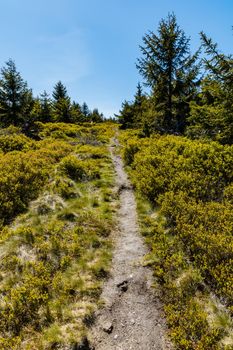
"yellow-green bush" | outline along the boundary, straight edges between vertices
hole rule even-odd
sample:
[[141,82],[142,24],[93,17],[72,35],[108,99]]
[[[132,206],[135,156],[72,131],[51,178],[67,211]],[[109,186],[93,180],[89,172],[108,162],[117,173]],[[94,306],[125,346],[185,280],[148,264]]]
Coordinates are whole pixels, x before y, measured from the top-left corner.
[[37,152],[36,150],[35,155],[38,157],[45,158],[48,162],[49,163],[56,163],[72,151],[73,151],[73,146],[68,143],[64,141],[59,140],[55,140],[51,138],[48,138],[41,141],[37,142],[36,146]]
[[35,198],[38,194],[40,189],[48,177],[49,173],[48,172],[46,161],[40,158],[32,157],[32,155],[18,153],[16,154],[10,154],[6,155],[0,159],[0,219],[5,222],[24,210],[31,199]]
[[148,216],[142,218],[143,232],[151,249],[147,263],[153,266],[156,279],[162,287],[164,297],[165,309],[172,336],[179,349],[198,349],[209,350],[223,348],[219,341],[223,336],[223,330],[217,327],[211,328],[207,321],[207,315],[198,299],[210,290],[223,300],[230,312],[233,299],[233,271],[232,267],[233,255],[233,241],[232,237],[233,227],[232,183],[233,179],[233,146],[223,146],[215,142],[192,141],[183,137],[171,136],[154,136],[150,138],[140,139],[135,133],[130,140],[126,135],[121,137],[123,144],[123,154],[126,165],[130,165],[129,173],[136,189],[155,206],[158,206],[158,219]]
[[190,350],[194,349],[203,350],[220,350],[218,343],[221,337],[221,332],[217,330],[210,330],[208,324],[207,319],[207,315],[200,304],[190,299],[186,304],[184,301],[183,307],[179,308],[175,304],[165,307],[165,311],[167,316],[168,325],[172,327],[171,335],[172,337],[178,345],[180,350]]
[[233,203],[233,181],[231,184],[225,187],[224,192],[224,200],[230,202],[232,205]]
[[[32,199],[36,198],[51,174],[53,167],[63,158],[60,168],[73,179],[80,181],[100,178],[99,169],[97,165],[98,159],[106,157],[106,149],[102,146],[96,147],[89,145],[80,148],[80,157],[87,158],[83,160],[79,159],[75,156],[65,157],[75,149],[70,140],[75,140],[74,143],[81,142],[81,138],[91,138],[99,144],[98,137],[105,137],[105,141],[109,139],[113,133],[112,129],[108,125],[94,126],[83,126],[61,123],[50,123],[46,124],[38,123],[38,126],[41,130],[40,136],[44,139],[40,141],[33,141],[21,134],[17,128],[9,128],[1,130],[0,139],[0,148],[6,155],[0,153],[0,223],[5,224],[15,216],[25,210],[28,204]],[[71,183],[64,182],[63,186],[60,182],[60,192],[63,197],[72,197],[74,194]],[[59,135],[54,136],[54,132],[58,132]],[[70,142],[57,139],[59,138],[65,139]]]
[[86,158],[91,158],[95,159],[108,158],[109,156],[105,146],[101,145],[102,146],[85,145],[81,145],[77,147],[76,150],[80,157],[85,159]]
[[[135,146],[130,144],[126,145],[124,152],[125,156],[129,157],[128,154],[134,146],[132,167],[132,180],[136,187],[145,195],[152,200],[156,200],[160,194],[170,191],[184,191],[190,196],[204,201],[213,200],[218,200],[222,197],[224,188],[232,181],[233,177],[232,171],[233,167],[232,147],[220,145],[214,142],[208,144],[189,140],[181,137],[165,136],[145,141],[140,139],[133,141]],[[140,174],[144,174],[143,178]]]
[[96,163],[94,160],[88,159],[82,160],[78,159],[76,155],[69,155],[62,160],[59,167],[65,174],[73,180],[78,181],[82,181],[94,179],[100,177],[99,169],[96,167]]
[[65,199],[74,198],[78,196],[78,192],[75,186],[75,183],[71,179],[62,177],[63,176],[57,176],[54,181],[53,186],[53,191]]
[[79,125],[75,124],[61,123],[48,123],[44,124],[40,122],[36,123],[38,130],[38,134],[41,139],[51,137],[57,139],[63,139],[68,141],[72,141],[72,139],[75,143],[88,144],[95,144],[93,145],[104,143],[108,143],[110,138],[114,136],[116,126],[115,124],[105,123],[94,124],[88,123],[83,123]]
[[8,222],[13,217],[26,209],[28,204],[32,199],[36,198],[49,177],[53,165],[60,159],[69,153],[72,149],[70,145],[60,141],[56,141],[52,143],[50,142],[46,143],[42,142],[37,150],[30,150],[27,152],[10,152],[0,157],[0,220],[4,223]]
[[30,139],[24,135],[22,133],[21,135],[17,134],[12,134],[8,135],[0,135],[0,150],[4,152],[5,153],[12,151],[27,151],[33,147],[35,143]]
[[[112,166],[106,146],[94,138],[103,132],[107,140],[113,132],[105,127],[96,129],[90,139],[91,126],[83,128],[89,143],[85,146],[82,140],[74,138],[68,129],[69,136],[60,140],[48,134],[43,140],[34,142],[33,149],[11,152],[0,155],[1,217],[5,225],[16,215],[29,207],[28,211],[16,218],[16,222],[11,222],[9,226],[2,227],[0,238],[1,259],[0,264],[0,308],[1,312],[0,327],[0,348],[4,350],[12,349],[39,350],[57,347],[77,347],[86,334],[86,325],[91,320],[96,309],[101,291],[101,280],[107,276],[111,255],[111,243],[108,237],[111,231],[113,210],[111,206],[113,173]],[[101,200],[106,194],[106,188],[109,184],[108,200],[102,204]],[[36,201],[28,202],[37,197]]]
[[72,124],[64,123],[48,123],[44,124],[40,122],[36,123],[38,130],[39,135],[42,139],[43,138],[51,137],[57,139],[61,139],[78,138],[82,136],[82,130],[86,129],[82,127],[81,126]]
[[21,128],[11,125],[9,127],[5,128],[0,128],[0,136],[7,135],[13,135],[20,134],[22,133]]
[[192,259],[193,263],[201,272],[207,282],[220,294],[225,297],[230,305],[233,301],[233,267],[231,263],[233,259],[233,241],[232,237],[233,227],[233,206],[229,204],[210,201],[209,203],[197,202],[193,200],[189,200],[183,193],[167,193],[161,203],[161,211],[165,216],[170,224],[170,228],[173,233],[178,236],[180,241],[182,241],[185,250],[188,256]]

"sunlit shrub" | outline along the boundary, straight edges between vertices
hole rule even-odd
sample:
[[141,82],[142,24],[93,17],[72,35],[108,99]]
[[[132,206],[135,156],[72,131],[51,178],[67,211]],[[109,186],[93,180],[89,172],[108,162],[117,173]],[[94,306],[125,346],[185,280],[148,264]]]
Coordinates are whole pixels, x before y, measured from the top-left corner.
[[30,139],[24,135],[22,133],[21,135],[17,134],[10,134],[6,135],[0,136],[0,150],[1,150],[5,153],[12,151],[26,151],[33,147],[35,143]]
[[3,156],[0,156],[0,220],[6,223],[13,217],[26,209],[28,204],[32,199],[36,198],[48,179],[53,165],[71,151],[72,147],[64,142],[58,141],[53,142],[45,141],[36,146],[38,149],[25,152],[13,152],[7,153]]
[[233,174],[233,146],[223,146],[215,142],[192,141],[183,137],[171,136],[157,136],[143,140],[134,135],[128,140],[127,135],[121,137],[123,144],[123,152],[125,163],[130,166],[129,174],[136,189],[154,206],[158,206],[158,221],[149,216],[143,217],[142,222],[142,230],[151,249],[146,262],[153,267],[155,279],[161,285],[168,323],[171,329],[171,335],[179,349],[191,350],[222,349],[219,341],[224,336],[222,327],[210,327],[206,314],[198,300],[202,293],[207,293],[208,288],[224,300],[230,311],[233,299],[233,281],[232,277],[233,245],[232,235],[233,229],[233,192],[232,188]]
[[105,146],[100,146],[86,145],[82,145],[77,147],[77,152],[81,158],[82,157],[83,159],[87,158],[100,159],[104,158],[108,158],[109,156],[108,152]]
[[78,181],[83,181],[98,178],[100,176],[98,167],[96,167],[96,163],[93,161],[89,159],[85,160],[82,160],[78,159],[76,155],[72,155],[65,157],[61,162],[59,168],[68,176],[73,180]]
[[51,137],[57,139],[61,139],[78,138],[82,136],[82,133],[83,127],[77,125],[65,123],[48,123],[44,124],[40,122],[37,122],[36,124],[38,128],[40,137],[43,138]]
[[228,185],[233,179],[232,170],[233,166],[232,147],[219,145],[213,142],[209,144],[188,140],[184,138],[171,136],[165,136],[157,139],[153,139],[147,142],[146,141],[134,140],[132,146],[129,142],[126,146],[124,153],[128,158],[131,153],[128,163],[134,161],[132,164],[132,179],[135,186],[145,195],[152,200],[156,200],[160,194],[170,191],[184,191],[190,196],[204,201],[215,200],[222,198],[224,187]]

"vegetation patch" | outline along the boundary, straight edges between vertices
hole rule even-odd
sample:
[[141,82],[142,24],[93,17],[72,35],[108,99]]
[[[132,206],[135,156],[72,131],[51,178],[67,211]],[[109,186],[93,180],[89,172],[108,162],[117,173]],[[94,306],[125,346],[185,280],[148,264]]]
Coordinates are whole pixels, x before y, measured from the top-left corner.
[[[1,300],[0,343],[2,349],[51,349],[68,346],[77,346],[85,337],[88,326],[91,322],[94,312],[98,307],[103,279],[107,277],[111,256],[111,240],[109,236],[112,229],[114,209],[113,201],[115,194],[108,188],[113,186],[114,174],[107,146],[102,144],[101,149],[102,157],[92,157],[94,146],[84,148],[80,154],[76,152],[75,137],[72,141],[56,140],[49,135],[41,141],[35,141],[36,145],[34,150],[20,151],[14,154],[10,152],[3,156],[7,166],[13,166],[12,161],[26,157],[28,169],[25,173],[20,169],[21,178],[25,174],[24,187],[25,195],[34,189],[33,194],[25,203],[24,210],[28,209],[25,213],[20,215],[8,226],[2,225],[0,249],[1,257],[1,280],[0,284]],[[113,131],[109,129],[108,140],[112,135]],[[107,130],[103,125],[103,130],[99,129],[102,134]],[[108,192],[108,200],[102,200]],[[81,168],[83,176],[79,176]],[[23,196],[23,188],[19,194]],[[30,170],[34,176],[29,176]],[[6,218],[3,210],[2,217]],[[91,132],[88,127],[87,134]],[[20,179],[16,178],[16,184]],[[36,197],[35,201],[29,201]]]
[[229,349],[233,346],[231,340],[232,326],[232,293],[233,287],[232,272],[232,260],[233,256],[232,233],[233,228],[231,195],[232,181],[232,146],[222,146],[214,142],[210,143],[193,141],[177,136],[155,136],[141,139],[133,131],[131,139],[127,130],[126,135],[121,134],[121,141],[124,147],[122,151],[130,176],[138,194],[138,208],[142,232],[149,246],[150,250],[145,263],[153,267],[156,282],[160,287],[165,312],[171,336],[179,349]]

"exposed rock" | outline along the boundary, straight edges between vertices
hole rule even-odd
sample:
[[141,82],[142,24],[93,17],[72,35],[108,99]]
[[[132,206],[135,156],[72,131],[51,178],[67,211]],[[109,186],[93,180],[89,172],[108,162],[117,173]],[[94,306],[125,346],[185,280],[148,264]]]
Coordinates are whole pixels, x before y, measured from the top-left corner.
[[124,281],[117,284],[117,286],[121,291],[126,292],[128,289],[128,280],[124,280]]
[[92,345],[91,347],[87,338],[84,338],[82,342],[83,343],[78,344],[74,344],[74,347],[73,345],[72,350],[95,350],[95,349]]
[[112,332],[113,328],[113,324],[110,322],[108,321],[104,323],[102,329],[103,327],[103,331],[109,334]]

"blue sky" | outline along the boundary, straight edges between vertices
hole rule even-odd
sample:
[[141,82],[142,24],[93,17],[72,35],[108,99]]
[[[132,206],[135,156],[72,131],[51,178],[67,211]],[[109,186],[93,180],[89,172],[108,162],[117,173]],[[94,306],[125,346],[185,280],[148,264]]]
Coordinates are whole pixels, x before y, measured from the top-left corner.
[[202,29],[217,42],[224,53],[232,53],[233,43],[233,0],[227,0],[92,0],[0,0],[1,9],[0,18],[0,68],[10,58],[15,60],[17,68],[33,90],[35,96],[45,90],[50,93],[58,79],[66,85],[70,97],[80,103],[86,101],[91,109],[98,107],[107,117],[119,111],[122,102],[133,98],[137,84],[141,79],[135,66],[136,61],[140,54],[139,46],[142,42],[142,37],[149,30],[156,31],[160,19],[166,17],[168,13],[174,11],[179,25],[191,39],[191,47],[194,51],[199,45],[199,33]]

